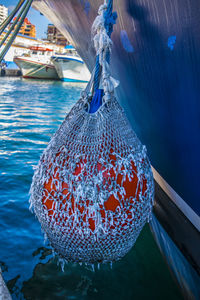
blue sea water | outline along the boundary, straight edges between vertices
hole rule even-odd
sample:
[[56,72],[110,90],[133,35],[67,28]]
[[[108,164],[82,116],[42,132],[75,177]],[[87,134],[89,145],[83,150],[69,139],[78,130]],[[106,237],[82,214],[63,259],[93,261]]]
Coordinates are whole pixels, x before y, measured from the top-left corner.
[[0,265],[2,269],[4,278],[12,295],[13,299],[49,300],[60,299],[74,300],[103,299],[127,300],[138,299],[182,299],[182,298],[154,241],[148,226],[144,228],[134,248],[120,261],[112,265],[112,269],[109,265],[103,265],[100,270],[93,272],[84,266],[73,264],[67,264],[63,273],[57,264],[58,260],[53,257],[51,249],[48,244],[44,244],[39,222],[29,210],[29,191],[33,173],[33,167],[37,165],[40,155],[47,145],[51,137],[61,123],[67,113],[79,98],[81,92],[85,85],[50,81],[26,80],[18,78],[0,78]]

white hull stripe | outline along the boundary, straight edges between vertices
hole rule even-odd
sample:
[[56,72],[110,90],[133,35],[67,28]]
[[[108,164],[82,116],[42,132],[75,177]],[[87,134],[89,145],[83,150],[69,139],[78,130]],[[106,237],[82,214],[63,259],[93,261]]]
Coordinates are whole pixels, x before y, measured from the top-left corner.
[[199,232],[200,230],[200,218],[185,201],[177,194],[174,190],[162,177],[152,166],[152,169],[154,178],[163,190],[170,198],[182,212],[197,229]]

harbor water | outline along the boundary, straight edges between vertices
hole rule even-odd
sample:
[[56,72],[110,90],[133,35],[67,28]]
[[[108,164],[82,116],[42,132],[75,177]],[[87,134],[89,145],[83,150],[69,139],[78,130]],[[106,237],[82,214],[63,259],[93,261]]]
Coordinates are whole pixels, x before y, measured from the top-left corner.
[[40,225],[35,217],[29,210],[29,191],[34,169],[42,152],[53,134],[61,123],[67,113],[79,98],[81,92],[85,85],[50,81],[28,80],[17,78],[6,78],[0,78],[0,207],[0,266],[3,272],[3,276],[11,293],[13,299],[54,300],[60,299],[73,300],[113,299],[118,300],[147,299],[178,300],[182,297],[154,241],[147,224],[143,230],[133,249],[120,261],[115,263],[111,266],[106,264],[94,272],[88,267],[70,263],[66,265],[63,272],[58,264],[58,259],[52,255],[52,251],[48,243],[44,244],[43,234],[40,229]]

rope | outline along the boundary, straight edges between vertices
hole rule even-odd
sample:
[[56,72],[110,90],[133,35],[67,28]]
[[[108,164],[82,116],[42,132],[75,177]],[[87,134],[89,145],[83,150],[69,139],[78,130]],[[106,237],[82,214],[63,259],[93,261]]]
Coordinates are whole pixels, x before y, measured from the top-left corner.
[[21,7],[22,5],[25,1],[26,0],[19,0],[18,4],[17,5],[13,11],[11,13],[4,21],[0,26],[0,35],[1,35],[3,31],[4,31],[7,26],[12,20],[15,15]]
[[2,46],[7,39],[10,34],[13,30],[18,22],[19,21],[24,9],[27,4],[27,2],[25,5],[21,10],[16,18],[17,19],[13,22],[8,31],[2,39],[0,43],[0,47]]
[[[112,13],[113,7],[113,0],[108,0],[107,4],[107,8],[105,12],[104,13],[104,25],[106,29],[106,32],[110,38],[113,30],[113,26],[115,23],[117,17],[117,13],[115,12]],[[96,91],[98,89],[99,85],[101,69],[99,61],[99,55],[97,55],[96,58],[95,74],[94,79],[94,91]],[[110,55],[109,50],[106,54],[106,59],[109,64],[110,61]]]
[[94,81],[94,91],[95,91],[97,90],[99,86],[100,70],[99,55],[97,55],[96,58],[95,72]]
[[23,23],[26,16],[31,5],[33,1],[34,0],[27,0],[27,1],[23,9],[24,9],[22,16],[11,37],[6,45],[0,54],[0,63],[4,57],[12,44],[18,33]]

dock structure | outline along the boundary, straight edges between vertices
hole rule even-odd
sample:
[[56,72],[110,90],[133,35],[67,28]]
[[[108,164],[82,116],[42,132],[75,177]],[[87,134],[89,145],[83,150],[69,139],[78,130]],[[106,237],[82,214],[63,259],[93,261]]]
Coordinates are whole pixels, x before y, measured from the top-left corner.
[[0,299],[3,300],[12,300],[11,296],[5,283],[3,279],[2,274],[1,267],[0,270]]

